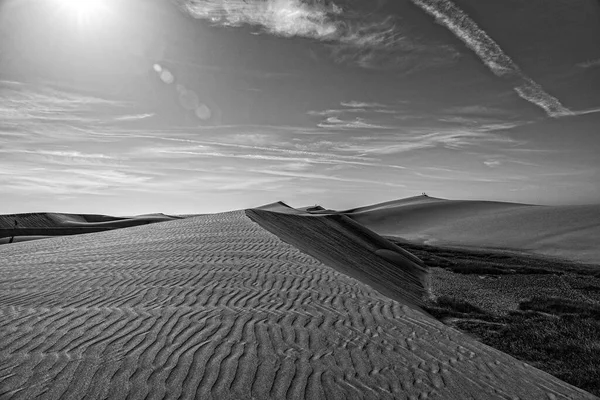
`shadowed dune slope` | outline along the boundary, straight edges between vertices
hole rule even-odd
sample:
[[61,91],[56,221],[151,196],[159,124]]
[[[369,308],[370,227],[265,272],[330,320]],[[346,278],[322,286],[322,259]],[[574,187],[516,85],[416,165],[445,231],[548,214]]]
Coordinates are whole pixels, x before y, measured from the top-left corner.
[[[44,238],[48,236],[60,236],[104,231],[152,223],[168,221],[181,218],[158,214],[153,214],[128,217],[115,217],[103,215],[85,214],[41,213],[27,213],[23,214],[16,214],[0,215],[0,239],[14,236],[24,238],[21,240],[32,240]],[[4,242],[0,240],[0,245]]]
[[541,206],[498,202],[476,201],[458,201],[427,198],[420,202],[413,199],[413,202],[376,205],[345,213],[349,217],[381,235],[396,236],[426,244],[468,246],[510,249],[532,252],[545,255],[562,257],[577,261],[600,263],[600,247],[597,242],[600,235],[600,205],[572,206]]
[[356,278],[374,287],[387,296],[403,303],[419,306],[428,296],[428,274],[424,263],[415,256],[342,215],[311,215],[276,203],[276,205],[246,211],[250,218],[288,243],[343,273]]
[[591,399],[595,397],[453,330],[416,309],[389,298],[359,280],[342,273],[280,239],[249,219],[244,212],[232,212],[84,235],[70,236],[0,247],[0,398],[5,399],[352,399],[398,399],[421,398],[460,399]]

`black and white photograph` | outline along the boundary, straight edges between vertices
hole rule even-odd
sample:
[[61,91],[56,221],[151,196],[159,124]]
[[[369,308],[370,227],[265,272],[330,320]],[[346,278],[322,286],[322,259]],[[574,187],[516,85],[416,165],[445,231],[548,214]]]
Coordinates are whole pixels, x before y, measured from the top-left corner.
[[0,400],[342,400],[346,399],[457,400],[572,400],[600,398],[600,0],[0,0]]

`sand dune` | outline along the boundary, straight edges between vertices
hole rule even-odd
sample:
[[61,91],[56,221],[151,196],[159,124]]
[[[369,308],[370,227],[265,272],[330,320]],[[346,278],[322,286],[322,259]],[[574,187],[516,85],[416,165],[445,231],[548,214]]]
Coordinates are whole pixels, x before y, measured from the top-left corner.
[[6,244],[24,242],[30,241],[37,240],[52,238],[54,236],[33,235],[31,236],[26,236],[8,237],[0,238],[0,245],[2,244]]
[[115,217],[103,215],[85,214],[41,213],[27,213],[25,214],[16,214],[0,215],[0,244],[12,243],[42,239],[54,236],[59,236],[98,232],[159,222],[169,221],[181,218],[162,214],[152,214],[129,217]]
[[[248,212],[260,225],[241,212],[210,215],[105,232],[51,239],[0,247],[0,398],[15,399],[193,399],[423,399],[428,398],[451,399],[593,399],[591,395],[451,329],[411,306],[417,282],[395,290],[409,299],[392,299],[362,280],[371,268],[398,269],[397,276],[410,276],[408,265],[418,272],[418,262],[399,253],[383,239],[343,217],[309,215],[280,206]],[[361,262],[351,262],[356,253]],[[281,238],[261,226],[281,234]]]
[[557,256],[583,262],[600,263],[600,248],[598,240],[600,236],[600,205],[576,206],[541,206],[511,203],[480,201],[460,201],[437,199],[418,197],[375,205],[341,212],[381,235],[396,236],[425,244],[467,246],[521,250],[551,256]]
[[339,271],[370,285],[391,298],[414,307],[422,304],[423,299],[427,298],[429,285],[427,270],[423,262],[413,255],[365,228],[344,215],[317,216],[296,210],[282,203],[277,203],[261,208],[247,211],[248,216],[263,227],[275,234],[281,239]]
[[370,211],[393,208],[404,206],[422,204],[429,204],[434,203],[445,200],[428,196],[415,196],[413,197],[405,198],[379,203],[372,205],[360,207],[352,209],[341,211],[343,213],[354,213]]

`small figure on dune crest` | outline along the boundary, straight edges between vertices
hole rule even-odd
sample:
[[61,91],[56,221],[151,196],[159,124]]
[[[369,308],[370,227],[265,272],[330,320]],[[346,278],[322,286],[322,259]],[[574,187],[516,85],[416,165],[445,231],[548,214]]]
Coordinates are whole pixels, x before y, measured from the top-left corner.
[[423,191],[422,196],[427,197],[428,197],[428,196],[425,191],[424,193]]
[[13,243],[16,233],[16,230],[18,226],[18,221],[16,220],[15,219],[14,224],[13,234],[9,241],[9,243]]

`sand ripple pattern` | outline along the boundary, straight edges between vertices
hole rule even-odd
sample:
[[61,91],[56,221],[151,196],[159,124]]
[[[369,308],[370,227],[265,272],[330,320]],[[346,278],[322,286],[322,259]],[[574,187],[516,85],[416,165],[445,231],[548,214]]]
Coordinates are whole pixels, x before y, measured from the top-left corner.
[[241,211],[92,234],[16,244],[0,248],[0,399],[428,399],[492,399],[592,399],[590,395],[499,352],[482,345],[432,319],[413,308],[389,299],[365,284],[343,274],[291,246],[247,218]]

